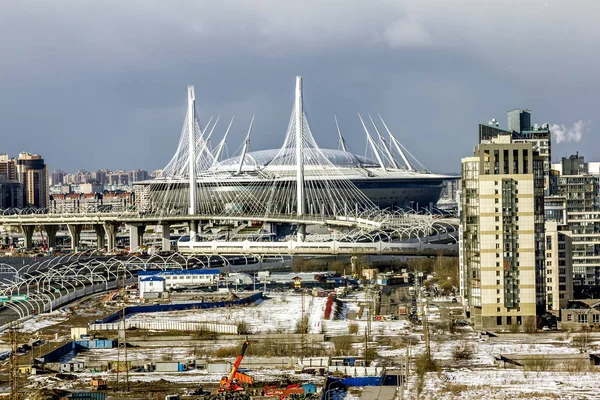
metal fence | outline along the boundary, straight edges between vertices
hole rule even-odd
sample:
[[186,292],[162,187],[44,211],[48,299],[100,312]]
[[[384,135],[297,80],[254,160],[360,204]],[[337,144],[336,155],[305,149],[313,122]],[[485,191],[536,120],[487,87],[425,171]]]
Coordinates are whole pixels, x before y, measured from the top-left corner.
[[[153,321],[149,322],[141,321],[125,321],[125,329],[141,329],[146,330],[169,331],[200,332],[209,332],[223,334],[227,334],[238,335],[238,329],[237,325],[227,325],[214,323],[194,322],[157,322]],[[109,323],[89,324],[89,331],[114,331],[118,330],[121,323],[117,322]]]

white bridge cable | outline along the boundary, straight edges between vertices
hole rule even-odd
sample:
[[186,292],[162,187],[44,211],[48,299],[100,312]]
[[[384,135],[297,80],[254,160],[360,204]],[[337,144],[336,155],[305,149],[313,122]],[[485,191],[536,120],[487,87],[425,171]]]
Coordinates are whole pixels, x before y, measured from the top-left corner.
[[296,197],[297,163],[296,146],[302,146],[302,160],[304,179],[305,214],[319,217],[356,216],[366,210],[372,210],[377,208],[344,174],[341,168],[335,166],[318,146],[313,136],[305,112],[302,116],[302,122],[301,143],[297,143],[296,120],[298,105],[294,104],[284,143],[275,156],[264,168],[262,172],[266,172],[273,178],[267,190],[256,191],[261,193],[260,202],[266,205],[266,215],[283,214],[295,214],[298,206]]
[[[195,153],[195,172],[197,185],[196,209],[197,215],[248,214],[261,214],[262,210],[243,185],[211,168],[218,163],[210,148],[208,141],[215,129],[218,119],[213,125],[208,135],[204,135],[210,126],[210,121],[206,128],[202,130],[197,120],[194,121],[195,141],[194,152],[189,152],[188,125],[189,115],[186,115],[178,147],[174,157],[164,169],[159,179],[144,188],[145,206],[140,211],[163,215],[185,215],[189,207],[189,180],[190,174],[189,159],[192,153]],[[219,153],[223,150],[226,134],[219,148]],[[233,120],[229,123],[228,132]]]
[[[409,171],[415,171],[414,165],[408,160],[407,154],[412,160],[419,168],[418,169],[423,172],[430,172],[428,168],[401,143],[393,134],[379,113],[378,116],[389,136],[390,142],[390,147],[393,153],[394,149],[400,156]],[[394,145],[392,148],[392,144]]]
[[[159,178],[143,186],[143,190],[136,194],[136,199],[143,199],[144,206],[137,211],[163,216],[186,215],[190,208],[189,165],[190,153],[195,153],[195,165],[197,199],[195,208],[198,220],[223,217],[230,215],[252,219],[252,217],[280,220],[311,220],[340,219],[358,225],[364,220],[363,228],[371,223],[402,227],[415,226],[414,218],[381,210],[351,181],[360,165],[351,168],[338,166],[333,163],[335,155],[319,148],[312,133],[308,119],[305,112],[298,119],[298,106],[295,101],[282,147],[273,155],[267,151],[250,153],[248,149],[250,128],[244,142],[244,149],[238,157],[220,161],[233,120],[231,120],[224,135],[216,149],[212,150],[208,140],[216,130],[218,120],[202,129],[197,120],[190,124],[186,115],[177,150]],[[382,145],[381,133],[376,129],[380,142],[374,144],[381,157],[382,167],[396,168],[392,148]],[[298,217],[297,180],[299,171],[303,174],[304,212]],[[190,152],[188,126],[194,126],[195,148]],[[298,168],[297,154],[301,155],[302,169]],[[302,151],[297,153],[297,146],[301,146]],[[297,135],[298,126],[302,131]]]

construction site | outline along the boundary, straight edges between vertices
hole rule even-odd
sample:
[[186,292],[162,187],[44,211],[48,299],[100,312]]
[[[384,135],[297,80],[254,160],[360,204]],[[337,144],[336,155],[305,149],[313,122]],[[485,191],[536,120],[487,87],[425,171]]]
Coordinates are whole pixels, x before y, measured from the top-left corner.
[[205,269],[201,270],[149,272],[122,281],[117,289],[83,298],[61,308],[23,320],[3,332],[0,350],[2,391],[10,399],[255,399],[318,398],[323,399],[468,398],[501,398],[493,395],[511,393],[514,398],[564,398],[545,394],[541,385],[522,386],[534,374],[540,382],[562,382],[556,388],[558,395],[575,392],[584,397],[596,392],[598,338],[591,334],[583,352],[577,333],[555,331],[534,333],[512,332],[494,334],[474,331],[462,317],[462,306],[433,274],[384,273],[366,269],[361,277],[345,276],[329,272],[262,273],[252,282],[245,276]]

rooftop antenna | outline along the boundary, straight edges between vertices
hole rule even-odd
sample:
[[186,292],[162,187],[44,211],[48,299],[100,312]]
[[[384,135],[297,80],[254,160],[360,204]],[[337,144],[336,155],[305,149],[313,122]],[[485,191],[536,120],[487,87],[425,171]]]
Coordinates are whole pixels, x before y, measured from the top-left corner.
[[374,122],[370,114],[369,113],[369,118],[387,154],[394,168],[399,169],[399,167],[396,161],[393,157],[389,148],[387,144],[383,138],[378,128]]
[[391,132],[387,126],[387,125],[379,113],[378,114],[378,115],[383,125],[388,133],[390,137],[390,141],[394,144],[397,150],[401,156],[405,164],[409,171],[414,171],[413,167],[404,153],[399,142],[398,141]]
[[347,151],[345,141],[341,133],[336,115],[334,113],[334,118],[337,130],[339,137],[341,147],[344,152],[346,152]]
[[359,118],[361,122],[367,136],[367,139],[372,148],[379,163],[383,171],[386,171],[386,168],[379,153],[373,140],[361,116],[359,112],[358,114]]
[[244,162],[245,157],[249,143],[251,130],[252,130],[253,122],[255,117],[253,114],[250,124],[244,143],[242,151],[238,168],[237,174],[240,174],[242,170]]

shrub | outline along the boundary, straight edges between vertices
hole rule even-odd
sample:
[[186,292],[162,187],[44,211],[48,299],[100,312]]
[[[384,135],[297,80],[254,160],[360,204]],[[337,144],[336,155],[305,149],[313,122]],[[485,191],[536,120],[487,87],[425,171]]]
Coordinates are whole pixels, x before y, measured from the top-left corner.
[[589,351],[591,343],[591,336],[588,327],[582,326],[579,334],[573,336],[572,341],[572,345],[578,349],[579,349],[580,353],[584,353]]
[[474,352],[474,346],[466,341],[456,345],[452,350],[452,356],[454,360],[468,360],[473,358]]
[[334,344],[336,355],[345,355],[349,354],[352,349],[352,340],[350,336],[340,336],[332,338],[332,343]]
[[215,357],[220,358],[232,357],[237,356],[240,350],[240,346],[226,346],[228,347],[223,347],[216,349],[214,353]]
[[308,326],[309,318],[308,316],[304,316],[301,320],[297,321],[294,333],[299,334],[303,334],[301,333],[307,334],[308,332]]
[[537,332],[537,325],[536,318],[532,316],[529,316],[525,318],[524,327],[524,329],[526,333],[533,333]]
[[359,325],[356,323],[350,323],[348,326],[348,328],[349,334],[353,335],[358,334],[359,330]]
[[377,349],[373,347],[369,347],[365,355],[365,358],[370,362],[378,358],[378,356]]
[[531,358],[523,363],[524,369],[530,371],[548,371],[550,367],[551,363],[549,359],[545,356],[541,355],[536,355]]
[[428,356],[426,352],[416,355],[414,359],[415,368],[417,375],[423,375],[427,372],[437,372],[440,368],[439,364],[430,356]]
[[238,334],[242,335],[251,334],[251,331],[250,326],[247,322],[243,321],[239,321],[237,324]]

